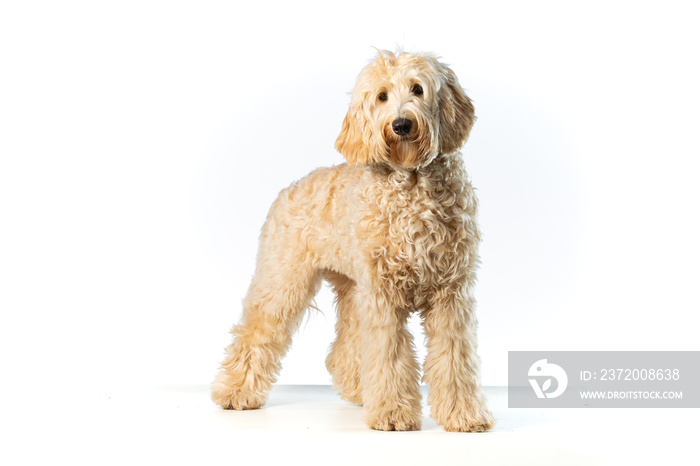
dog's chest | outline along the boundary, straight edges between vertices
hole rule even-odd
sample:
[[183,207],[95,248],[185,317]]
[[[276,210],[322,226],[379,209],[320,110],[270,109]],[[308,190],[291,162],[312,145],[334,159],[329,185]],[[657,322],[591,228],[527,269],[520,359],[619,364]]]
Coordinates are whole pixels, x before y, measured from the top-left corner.
[[476,224],[476,203],[471,187],[465,179],[416,176],[400,180],[388,179],[376,189],[366,193],[365,202],[372,206],[364,216],[362,229],[368,236],[369,254],[378,278],[384,286],[392,288],[403,299],[416,302],[422,301],[427,291],[460,279],[464,275],[469,255],[475,253],[478,240],[478,230]]

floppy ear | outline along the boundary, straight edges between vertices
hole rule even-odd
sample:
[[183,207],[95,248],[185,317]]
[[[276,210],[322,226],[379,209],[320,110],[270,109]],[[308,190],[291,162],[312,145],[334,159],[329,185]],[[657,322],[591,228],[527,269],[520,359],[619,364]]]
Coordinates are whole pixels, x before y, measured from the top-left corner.
[[346,159],[349,165],[355,165],[366,164],[370,162],[370,157],[368,145],[369,141],[363,141],[363,134],[368,131],[368,123],[362,112],[357,109],[354,105],[351,105],[344,119],[341,131],[335,143],[335,147]]
[[457,151],[466,141],[476,118],[472,102],[461,87],[454,72],[443,65],[441,86],[438,92],[440,125],[440,153],[451,153]]

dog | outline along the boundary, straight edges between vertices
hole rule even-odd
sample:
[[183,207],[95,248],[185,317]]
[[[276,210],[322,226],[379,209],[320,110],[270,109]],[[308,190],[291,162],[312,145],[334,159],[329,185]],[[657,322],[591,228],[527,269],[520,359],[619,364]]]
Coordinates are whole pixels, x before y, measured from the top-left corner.
[[325,362],[342,399],[363,406],[366,424],[375,430],[419,431],[422,417],[419,366],[406,320],[412,312],[420,312],[427,343],[427,356],[423,367],[432,417],[448,431],[478,432],[490,429],[495,422],[482,391],[477,346],[474,290],[480,233],[477,223],[477,200],[458,151],[466,141],[475,120],[474,107],[452,71],[433,54],[382,51],[360,72],[351,95],[351,102],[335,146],[348,163],[317,170],[283,190],[272,205],[262,229],[255,273],[243,305],[242,321],[231,330],[234,337],[211,389],[212,400],[224,408],[239,410],[260,408],[265,402],[296,328],[324,279],[336,293],[337,333]]

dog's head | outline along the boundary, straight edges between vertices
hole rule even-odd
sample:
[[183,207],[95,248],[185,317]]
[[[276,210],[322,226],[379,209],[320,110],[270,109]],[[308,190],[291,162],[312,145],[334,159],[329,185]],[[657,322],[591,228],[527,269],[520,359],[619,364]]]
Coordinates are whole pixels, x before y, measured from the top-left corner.
[[429,54],[394,53],[387,51],[379,51],[377,58],[364,68],[359,75],[352,93],[351,103],[335,146],[344,156],[350,165],[370,164],[383,162],[399,167],[415,168],[427,165],[440,153],[450,153],[459,149],[466,141],[475,119],[473,105],[462,89],[453,71]]

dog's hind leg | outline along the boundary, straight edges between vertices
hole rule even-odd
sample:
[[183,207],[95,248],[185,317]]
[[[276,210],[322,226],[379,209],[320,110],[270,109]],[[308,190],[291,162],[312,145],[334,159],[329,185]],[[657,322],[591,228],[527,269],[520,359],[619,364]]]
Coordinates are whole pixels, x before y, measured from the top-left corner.
[[332,376],[334,388],[338,389],[342,399],[356,404],[362,404],[362,388],[360,382],[361,344],[361,336],[359,316],[357,307],[361,304],[357,302],[357,286],[355,282],[343,275],[332,272],[326,272],[325,277],[332,287],[336,295],[337,318],[336,331],[336,339],[332,344],[326,360],[326,366]]
[[309,261],[305,252],[289,245],[296,239],[287,231],[274,231],[274,225],[267,225],[263,232],[256,272],[244,303],[242,321],[232,329],[234,340],[226,350],[227,354],[219,372],[211,388],[212,400],[226,409],[253,409],[263,405],[281,367],[280,362],[291,343],[293,334],[304,313],[320,286],[321,276]]

